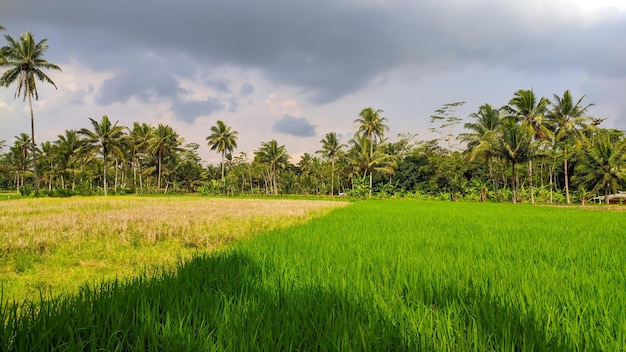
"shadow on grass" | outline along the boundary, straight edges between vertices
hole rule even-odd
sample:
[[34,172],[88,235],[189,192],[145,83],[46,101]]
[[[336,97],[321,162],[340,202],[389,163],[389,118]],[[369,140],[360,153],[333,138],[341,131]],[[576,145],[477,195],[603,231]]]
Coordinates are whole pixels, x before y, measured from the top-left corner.
[[84,287],[77,296],[66,296],[36,304],[25,303],[21,306],[1,307],[0,318],[7,323],[0,329],[0,351],[50,350],[138,350],[161,351],[260,350],[405,350],[410,349],[399,327],[366,305],[361,304],[345,294],[319,288],[296,288],[286,283],[268,288],[262,281],[262,270],[267,271],[241,252],[232,251],[197,258],[180,267],[176,273],[140,277],[127,282],[108,282],[94,288]]
[[[6,324],[0,327],[0,351],[52,350],[191,351],[232,350],[306,350],[333,351],[337,350],[390,351],[455,349],[453,345],[444,347],[437,336],[442,330],[427,332],[410,331],[400,317],[389,316],[370,300],[329,288],[313,287],[296,287],[293,282],[281,282],[266,262],[262,267],[243,252],[235,250],[196,258],[180,267],[178,271],[151,276],[145,275],[127,282],[108,282],[92,288],[83,288],[78,295],[62,297],[36,304],[2,307],[0,317]],[[482,310],[470,310],[458,316],[462,338],[469,338],[467,331],[470,322],[478,321],[478,333],[488,336],[481,345],[474,341],[473,349],[480,345],[496,350],[567,350],[560,342],[545,340],[545,332],[514,307],[506,307],[475,291],[463,291],[453,288],[431,292],[432,296],[417,303],[443,311],[455,305],[490,307]],[[471,346],[466,341],[458,344],[456,349]],[[263,281],[267,277],[277,278],[270,285]],[[454,344],[454,338],[445,341]]]

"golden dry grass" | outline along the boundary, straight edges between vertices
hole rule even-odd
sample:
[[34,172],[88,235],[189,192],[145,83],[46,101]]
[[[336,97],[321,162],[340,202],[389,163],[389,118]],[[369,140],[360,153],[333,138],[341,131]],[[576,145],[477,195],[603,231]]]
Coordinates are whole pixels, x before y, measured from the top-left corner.
[[324,214],[347,203],[330,201],[234,199],[183,196],[167,197],[147,197],[123,196],[55,199],[49,198],[0,201],[0,284],[5,288],[5,295],[17,299],[23,297],[33,298],[42,290],[58,293],[72,291],[82,283],[117,277],[129,277],[144,269],[163,267],[173,268],[178,261],[186,259],[198,251],[213,250],[240,238],[253,235],[260,232],[295,225]]

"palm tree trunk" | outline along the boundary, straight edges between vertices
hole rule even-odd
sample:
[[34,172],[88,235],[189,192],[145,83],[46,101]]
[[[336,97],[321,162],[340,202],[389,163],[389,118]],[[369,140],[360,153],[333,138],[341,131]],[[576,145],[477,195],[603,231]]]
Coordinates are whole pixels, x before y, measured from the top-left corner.
[[566,194],[566,198],[567,204],[570,204],[571,202],[569,190],[568,171],[568,162],[566,154],[567,154],[567,149],[564,149],[564,183]]
[[331,196],[335,195],[334,194],[334,172],[335,166],[334,157],[331,161]]
[[530,189],[530,195],[531,203],[534,204],[534,199],[533,180],[533,173],[532,160],[529,160],[528,164],[529,166],[529,171]]
[[224,152],[222,152],[221,167],[221,173],[222,181],[225,185],[225,176],[224,171],[225,173],[224,162]]
[[[30,89],[27,93],[28,97],[31,119],[31,138],[33,158],[33,173],[35,184],[35,195],[39,195],[39,183],[37,169],[37,156],[35,138],[34,119],[34,115],[32,105],[32,99]],[[28,83],[26,87],[29,87]]]
[[107,177],[106,158],[106,149],[103,149],[103,178],[104,194],[106,197],[107,193]]
[[512,197],[512,201],[515,205],[516,201],[516,178],[515,167],[515,163],[512,162],[512,175],[511,179]]

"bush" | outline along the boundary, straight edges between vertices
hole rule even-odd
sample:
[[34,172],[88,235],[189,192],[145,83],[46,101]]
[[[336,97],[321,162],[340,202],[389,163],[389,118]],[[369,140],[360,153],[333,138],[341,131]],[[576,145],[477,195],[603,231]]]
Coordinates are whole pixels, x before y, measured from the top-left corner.
[[27,184],[26,184],[19,187],[19,191],[22,196],[29,196],[32,192],[33,194],[33,188],[31,185]]

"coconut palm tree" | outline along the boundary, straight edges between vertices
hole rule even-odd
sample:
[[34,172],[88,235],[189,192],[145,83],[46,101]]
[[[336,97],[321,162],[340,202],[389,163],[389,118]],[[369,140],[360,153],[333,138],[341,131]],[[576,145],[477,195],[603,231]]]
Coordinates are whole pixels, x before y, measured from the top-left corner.
[[579,160],[575,168],[577,172],[575,177],[578,182],[592,193],[596,194],[604,190],[605,199],[607,202],[609,193],[617,193],[620,187],[626,187],[626,183],[625,179],[626,175],[626,142],[622,136],[618,139],[612,137],[609,131],[596,136],[592,142],[585,148],[586,152],[581,154]]
[[270,140],[272,141],[262,143],[260,148],[254,151],[255,159],[259,162],[265,165],[271,189],[274,195],[278,195],[278,173],[280,169],[284,169],[288,164],[289,160],[289,156],[284,145],[279,146],[276,140]]
[[237,136],[238,132],[233,130],[222,121],[218,119],[216,125],[210,127],[211,133],[206,139],[210,148],[210,150],[219,152],[221,155],[221,173],[222,181],[225,182],[225,174],[224,176],[225,165],[224,161],[226,153],[232,153],[237,147]]
[[[550,131],[544,123],[545,116],[551,101],[543,97],[538,100],[532,89],[530,90],[518,90],[514,96],[504,108],[507,111],[520,122],[522,127],[531,130],[533,139],[545,140],[550,136]],[[533,175],[532,158],[528,158],[528,175],[530,182],[530,188],[531,202],[534,203],[533,180]]]
[[317,152],[331,162],[331,195],[334,195],[335,166],[335,162],[338,154],[345,145],[341,144],[335,132],[331,132],[326,134],[324,138],[320,142],[322,145],[322,149]]
[[133,170],[133,187],[136,191],[136,186],[137,176],[139,179],[139,189],[143,190],[142,164],[141,159],[146,156],[148,149],[150,140],[152,137],[153,128],[149,124],[136,122],[133,124],[133,128],[129,133],[129,137],[131,146],[129,151]]
[[[372,159],[376,141],[381,141],[384,137],[384,133],[390,129],[385,123],[388,120],[380,115],[384,112],[380,109],[376,110],[370,107],[366,107],[359,114],[360,118],[354,120],[357,129],[354,140],[358,140],[358,137],[364,137],[367,139],[369,148],[369,159]],[[372,174],[369,175],[370,181],[370,188],[372,184]]]
[[377,144],[374,150],[370,153],[372,149],[371,144],[373,143],[364,135],[362,136],[357,136],[350,141],[351,147],[348,156],[349,163],[352,165],[354,170],[358,173],[363,172],[363,179],[369,174],[369,192],[371,196],[373,185],[373,178],[372,176],[374,172],[387,175],[392,174],[397,166],[395,156],[385,153],[385,143]]
[[20,188],[24,183],[24,177],[28,168],[28,166],[32,160],[32,145],[30,136],[26,133],[22,133],[18,136],[15,136],[16,140],[10,149],[9,156],[10,167],[15,170],[16,175],[15,180],[16,189],[19,193]]
[[157,157],[158,168],[157,166],[157,192],[161,189],[162,182],[163,166],[165,159],[174,155],[178,152],[182,150],[180,146],[183,144],[183,140],[179,136],[173,129],[173,128],[167,125],[159,124],[153,132],[153,135],[149,143],[149,151]]
[[103,115],[100,122],[90,118],[94,131],[84,128],[78,132],[85,137],[86,148],[87,147],[92,151],[102,154],[103,166],[103,177],[104,195],[107,195],[107,161],[110,154],[113,153],[121,154],[121,149],[123,142],[125,127],[117,125],[117,122],[113,125],[107,115]]
[[360,118],[355,119],[354,121],[357,125],[357,130],[355,135],[365,136],[370,142],[370,155],[372,155],[374,147],[374,143],[376,140],[381,141],[384,137],[384,133],[390,129],[386,124],[387,118],[381,116],[384,110],[375,110],[370,107],[366,107],[359,114]]
[[522,162],[529,160],[537,148],[537,143],[533,143],[533,136],[532,131],[519,124],[515,117],[510,116],[503,119],[500,126],[500,130],[489,143],[491,143],[493,154],[511,164],[511,187],[513,194],[513,203],[516,203],[517,199],[516,197],[517,181],[516,165]]
[[58,159],[62,187],[65,188],[65,183],[64,174],[68,175],[68,183],[71,177],[72,189],[75,188],[76,175],[79,171],[80,167],[78,163],[80,154],[84,150],[83,145],[84,145],[83,141],[78,138],[77,130],[66,130],[64,135],[58,135],[58,139],[54,142],[58,150],[59,161]]
[[564,184],[567,204],[571,203],[569,188],[568,160],[570,156],[568,152],[571,145],[579,144],[584,137],[582,131],[585,127],[587,123],[591,121],[591,117],[586,116],[587,111],[593,104],[582,105],[582,101],[585,97],[584,95],[575,102],[569,90],[565,90],[562,97],[553,94],[554,100],[551,111],[547,115],[547,125],[549,125],[554,133],[555,144],[559,144],[562,149],[564,177]]
[[19,40],[15,40],[9,35],[4,35],[9,44],[0,49],[4,58],[0,60],[0,66],[9,67],[0,78],[0,85],[7,87],[14,83],[17,85],[15,98],[23,94],[23,100],[28,99],[31,121],[31,139],[33,155],[33,174],[35,181],[35,191],[37,194],[39,189],[37,171],[37,158],[35,138],[34,117],[32,102],[33,96],[37,101],[39,97],[36,84],[37,80],[48,83],[57,88],[55,83],[45,74],[44,69],[55,70],[61,71],[60,67],[45,60],[44,55],[48,47],[46,38],[36,43],[33,35],[29,31],[20,36]]
[[493,173],[492,161],[493,155],[492,148],[492,144],[499,130],[503,116],[501,111],[493,108],[490,104],[484,104],[479,107],[479,111],[468,115],[476,121],[464,124],[464,128],[472,132],[460,134],[458,138],[467,143],[467,147],[469,151],[469,162],[473,161],[479,155],[483,156],[488,172],[490,178],[495,188],[495,179]]

